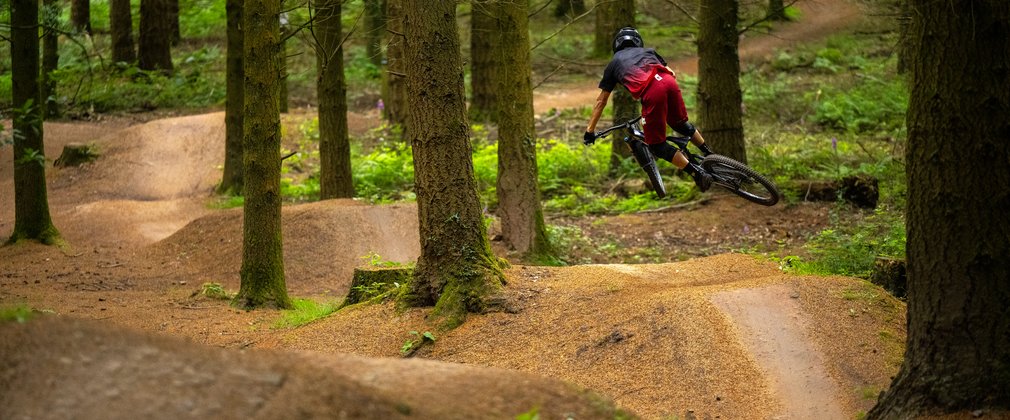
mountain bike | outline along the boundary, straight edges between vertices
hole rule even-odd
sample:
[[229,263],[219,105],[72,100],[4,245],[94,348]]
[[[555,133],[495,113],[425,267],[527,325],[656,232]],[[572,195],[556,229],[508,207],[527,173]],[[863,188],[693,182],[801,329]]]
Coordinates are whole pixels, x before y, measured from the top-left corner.
[[[705,157],[693,154],[688,150],[689,138],[668,135],[667,140],[673,144],[693,163],[699,165],[711,175],[713,183],[751,202],[767,206],[774,206],[780,199],[782,195],[774,183],[745,164],[722,155],[712,154]],[[666,189],[658,169],[655,158],[644,141],[644,134],[640,122],[643,117],[638,117],[594,134],[601,139],[614,131],[626,129],[626,135],[623,140],[631,148],[633,156],[647,175],[657,196],[662,199],[666,194]]]

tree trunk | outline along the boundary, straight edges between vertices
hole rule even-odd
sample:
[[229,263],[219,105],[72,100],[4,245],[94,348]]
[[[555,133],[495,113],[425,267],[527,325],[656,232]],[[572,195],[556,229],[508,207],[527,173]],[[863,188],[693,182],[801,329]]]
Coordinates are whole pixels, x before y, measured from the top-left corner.
[[278,90],[277,54],[279,46],[279,0],[245,0],[243,11],[245,81],[244,86],[244,185],[243,254],[240,289],[235,298],[235,304],[247,308],[269,305],[284,309],[292,306],[286,291],[283,259],[281,217],[280,174],[280,117],[277,100]]
[[84,33],[91,33],[92,29],[90,15],[90,0],[71,0],[71,15],[70,19],[72,27],[79,32]]
[[383,62],[382,43],[386,31],[385,0],[365,0],[364,5],[366,12],[366,52],[371,63],[377,67],[381,66]]
[[739,81],[740,68],[739,64],[738,45],[739,39],[737,30],[738,14],[738,4],[736,0],[702,0],[699,21],[698,50],[699,61],[698,96],[697,103],[699,124],[706,140],[716,152],[746,164],[746,153],[742,123],[742,94]]
[[42,115],[39,80],[39,0],[11,0],[10,35],[12,66],[12,89],[14,116],[13,120],[14,142],[13,149],[15,196],[15,223],[13,233],[8,242],[13,243],[23,240],[36,240],[48,244],[61,244],[60,234],[51,221],[48,203],[45,170],[46,161],[44,153]]
[[909,39],[910,36],[909,31],[910,23],[912,18],[910,6],[910,0],[900,0],[900,15],[898,16],[899,34],[897,49],[897,70],[899,74],[903,74],[907,72],[909,65],[910,46]]
[[320,199],[339,198],[349,198],[354,196],[354,189],[352,180],[347,120],[346,89],[344,77],[341,17],[341,0],[315,0],[314,5],[316,12],[315,31],[319,41],[317,56],[317,87],[321,169],[320,170]]
[[58,117],[60,113],[57,98],[57,88],[56,81],[51,75],[57,70],[59,61],[58,46],[58,34],[59,16],[61,7],[56,0],[43,0],[46,11],[43,15],[43,45],[42,72],[42,92],[41,97],[44,102],[44,118],[48,119]]
[[170,73],[173,67],[171,59],[170,45],[169,0],[141,0],[140,12],[139,59],[139,68],[145,70],[162,70]]
[[528,0],[496,0],[492,8],[496,17],[497,28],[495,32],[500,36],[500,49],[495,52],[501,65],[497,73],[498,109],[498,166],[497,191],[503,238],[507,246],[517,251],[529,260],[536,261],[551,257],[552,250],[548,241],[542,213],[540,195],[537,176],[536,145],[531,81],[530,44],[528,32]]
[[785,6],[783,0],[769,0],[768,3],[767,16],[769,20],[782,21],[788,20],[785,13]]
[[[623,86],[618,86],[613,93],[614,118],[612,123],[620,124],[636,117],[641,116],[640,105]],[[634,18],[635,12],[635,5],[633,0],[622,0],[608,5],[608,14],[612,20],[607,26],[613,29],[611,36],[623,27],[634,27],[636,23]],[[630,148],[624,142],[622,136],[614,135],[611,140],[612,152],[610,166],[611,172],[615,172],[623,159],[632,156]],[[609,50],[612,51],[612,43]]]
[[471,23],[471,46],[470,50],[471,74],[471,97],[469,115],[472,120],[481,122],[494,121],[497,101],[496,94],[495,78],[500,66],[496,59],[498,58],[499,34],[496,28],[496,18],[493,14],[495,0],[474,0],[472,4]]
[[383,73],[383,84],[382,95],[384,99],[383,116],[393,124],[400,125],[403,129],[404,139],[408,138],[406,123],[407,123],[407,91],[405,74],[406,64],[404,60],[404,47],[406,43],[404,36],[404,8],[403,3],[407,0],[386,0],[387,32],[388,37],[386,55],[386,64]]
[[890,387],[867,418],[911,418],[923,414],[1010,407],[1010,245],[1010,164],[1010,76],[1010,4],[1003,0],[913,0],[912,4],[910,101],[907,115],[908,145],[906,154],[908,183],[907,229],[908,321],[907,347],[903,365]]
[[613,28],[611,22],[613,15],[610,10],[612,4],[607,0],[596,0],[595,17],[593,55],[599,58],[612,56],[613,52],[613,48],[612,43],[617,30],[621,28]]
[[278,94],[279,108],[280,113],[287,113],[289,109],[289,100],[288,77],[286,39],[289,33],[286,16],[281,18],[281,26],[279,52],[277,57],[279,72],[279,92]]
[[586,9],[584,0],[559,0],[554,8],[553,15],[557,18],[567,17],[572,18],[576,17],[586,12]]
[[135,62],[136,56],[132,31],[133,29],[130,2],[129,0],[110,0],[110,27],[112,47],[112,58],[114,62],[119,62],[131,64]]
[[[613,92],[613,96],[614,116],[613,121],[614,125],[626,122],[631,119],[641,116],[640,105],[622,85],[618,85]],[[632,156],[631,148],[624,141],[622,135],[613,135],[611,139],[611,151],[610,170],[611,174],[615,174],[623,160]]]
[[226,129],[225,158],[222,182],[217,189],[219,194],[241,194],[243,190],[243,136],[244,92],[243,40],[242,19],[243,0],[226,0],[227,26],[226,81]]
[[180,9],[179,0],[167,0],[168,4],[168,22],[170,33],[170,45],[174,46],[178,45],[181,40],[181,33],[179,21],[179,15]]
[[477,194],[466,113],[462,66],[456,23],[455,2],[430,2],[408,1],[403,3],[405,13],[407,81],[411,102],[408,113],[415,172],[415,189],[417,197],[421,250],[408,299],[408,303],[424,305],[435,304],[434,315],[443,318],[443,327],[452,328],[464,322],[466,313],[486,311],[491,305],[491,298],[502,286],[501,262],[491,252]]

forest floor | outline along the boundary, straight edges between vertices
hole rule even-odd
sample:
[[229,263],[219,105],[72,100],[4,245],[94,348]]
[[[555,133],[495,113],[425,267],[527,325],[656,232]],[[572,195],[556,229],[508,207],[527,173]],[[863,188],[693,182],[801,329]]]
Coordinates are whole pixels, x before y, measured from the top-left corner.
[[[905,306],[881,290],[855,278],[798,276],[782,272],[776,264],[730,251],[749,246],[787,247],[829,225],[829,204],[797,203],[765,208],[711,192],[698,205],[649,213],[551,221],[578,224],[591,236],[613,241],[613,261],[624,261],[648,248],[655,264],[608,264],[561,267],[514,266],[506,271],[508,312],[474,315],[458,329],[442,333],[425,319],[429,309],[398,311],[389,304],[352,307],[302,327],[280,327],[276,310],[242,311],[199,293],[204,282],[214,282],[236,292],[241,261],[241,209],[216,210],[209,206],[223,159],[223,113],[153,120],[142,124],[115,118],[84,123],[46,123],[46,156],[55,157],[69,142],[96,142],[104,155],[92,165],[48,170],[50,209],[68,245],[63,249],[32,244],[0,247],[0,306],[25,304],[68,321],[31,321],[26,326],[0,325],[0,366],[18,374],[0,378],[0,394],[21,410],[55,417],[75,409],[117,417],[115,410],[170,406],[190,415],[244,417],[242,407],[267,418],[275,406],[306,407],[330,398],[306,390],[332,376],[346,381],[331,385],[352,402],[371,401],[360,415],[377,418],[406,411],[422,418],[508,418],[536,409],[546,418],[575,412],[586,418],[611,417],[595,400],[556,381],[584,387],[645,418],[853,418],[871,407],[900,365],[905,334]],[[348,292],[352,270],[371,252],[391,261],[409,262],[418,256],[416,207],[412,204],[372,206],[348,199],[284,206],[285,275],[291,296],[338,301]],[[835,7],[830,12],[803,12],[810,20],[788,26],[826,28],[820,14],[852,19],[850,2],[802,1],[800,7]],[[11,148],[0,149],[0,197],[14,197]],[[399,360],[405,343],[418,338],[410,332],[434,331],[437,340],[414,353],[412,361]],[[0,236],[13,230],[14,200],[0,200]],[[264,384],[266,391],[251,390],[245,399],[227,396],[226,389],[251,382]],[[756,56],[770,52],[773,44],[752,51],[749,38],[741,47]],[[590,101],[560,99],[548,108],[586,104]],[[181,344],[164,337],[177,337],[226,350]],[[151,383],[162,384],[154,394],[144,392]],[[287,394],[267,391],[290,386]],[[30,398],[44,393],[65,397]],[[127,331],[154,332],[158,338]],[[76,319],[98,320],[80,325]]]

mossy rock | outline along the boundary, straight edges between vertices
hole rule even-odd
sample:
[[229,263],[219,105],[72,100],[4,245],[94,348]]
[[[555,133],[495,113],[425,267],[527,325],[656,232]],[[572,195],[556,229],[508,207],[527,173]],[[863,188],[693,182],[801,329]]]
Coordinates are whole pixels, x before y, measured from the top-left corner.
[[413,276],[413,268],[409,267],[361,267],[355,269],[350,289],[342,307],[383,297],[400,286],[408,284]]
[[54,162],[55,166],[60,167],[79,166],[85,163],[89,163],[95,161],[100,155],[96,146],[92,144],[73,143],[69,143],[65,145],[61,154]]

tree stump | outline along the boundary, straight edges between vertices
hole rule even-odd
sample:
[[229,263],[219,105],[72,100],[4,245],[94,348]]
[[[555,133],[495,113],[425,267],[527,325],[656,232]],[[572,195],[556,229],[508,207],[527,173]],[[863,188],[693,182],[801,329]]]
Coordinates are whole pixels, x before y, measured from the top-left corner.
[[54,161],[54,165],[58,167],[78,166],[82,164],[92,162],[100,156],[96,146],[92,144],[72,143],[68,143],[64,147],[60,156]]
[[395,289],[409,282],[413,274],[413,267],[370,267],[355,268],[351,286],[342,307],[378,298]]
[[878,179],[865,175],[845,177],[839,180],[824,180],[798,181],[792,184],[791,189],[798,192],[804,201],[835,201],[840,198],[860,208],[876,208],[879,197]]
[[907,288],[907,281],[905,260],[885,257],[878,257],[875,262],[870,278],[872,283],[882,287],[896,297],[903,298],[906,296]]

